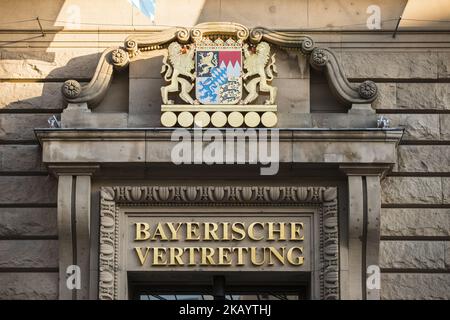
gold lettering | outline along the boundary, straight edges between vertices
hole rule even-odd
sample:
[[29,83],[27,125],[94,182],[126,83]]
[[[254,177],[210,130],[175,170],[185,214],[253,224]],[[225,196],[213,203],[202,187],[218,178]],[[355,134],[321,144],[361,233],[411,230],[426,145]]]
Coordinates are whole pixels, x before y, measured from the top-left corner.
[[285,265],[284,256],[286,247],[282,247],[280,248],[282,252],[281,254],[276,248],[272,247],[268,247],[269,251],[269,265],[273,265],[275,264],[272,259],[272,256],[275,256],[282,265]]
[[167,260],[163,260],[163,254],[166,253],[167,249],[167,248],[160,247],[156,247],[154,248],[153,249],[153,265],[159,265],[161,266],[167,264]]
[[[245,237],[246,233],[245,232],[245,228],[244,224],[240,222],[235,222],[237,223],[233,223],[231,228],[232,230],[232,240],[242,241]],[[235,233],[239,234],[242,237],[237,237],[236,238]]]
[[[218,224],[216,223],[212,223],[206,222],[205,224],[204,222],[205,235],[204,240],[211,240],[212,237],[212,240],[219,240],[219,237],[217,233],[218,228]],[[212,229],[211,227],[212,225]]]
[[[274,234],[277,233],[279,234],[278,240],[286,240],[285,235],[285,223],[283,222],[279,223],[269,222],[268,225],[268,231],[269,235],[268,236],[268,240],[275,240]],[[278,225],[279,227],[279,229],[274,229],[274,225]]]
[[188,247],[184,249],[189,251],[189,265],[192,266],[196,265],[195,252],[195,251],[199,252],[200,250],[200,248],[196,247]]
[[148,240],[150,237],[150,232],[148,231],[149,229],[150,228],[148,223],[135,223],[136,229],[136,235],[135,240],[137,241],[141,241]]
[[189,222],[187,223],[186,224],[186,240],[189,241],[196,241],[200,240],[200,237],[198,233],[199,225],[199,223],[193,222]]
[[301,232],[304,228],[304,223],[302,222],[292,222],[291,225],[291,238],[289,238],[293,241],[303,241],[304,239],[304,234]]
[[[303,253],[303,247],[293,247],[289,249],[287,254],[287,258],[290,264],[295,265],[302,265],[304,262],[304,257],[300,255],[304,254]],[[295,257],[293,256],[293,252],[294,250],[298,250],[300,254],[299,256]]]
[[152,240],[156,240],[158,238],[162,241],[167,241],[168,239],[164,231],[163,225],[160,223],[158,223],[158,224],[152,238]]
[[256,237],[255,234],[255,226],[258,225],[263,229],[264,229],[264,223],[258,222],[254,222],[250,224],[248,228],[248,237],[253,240],[258,241],[260,241],[264,239],[264,236]]
[[[169,265],[182,265],[184,264],[182,259],[181,258],[184,252],[182,248],[176,247],[170,247],[169,250],[169,255],[170,259]],[[175,261],[176,259],[176,263]]]
[[231,259],[229,255],[232,251],[231,248],[225,247],[219,247],[218,250],[218,264],[221,265],[231,265],[232,263]]
[[237,261],[236,265],[240,266],[244,265],[243,256],[243,251],[248,252],[248,248],[246,247],[235,247],[234,246],[233,251],[237,251]]
[[263,247],[262,254],[263,256],[262,261],[257,262],[257,249],[256,247],[252,247],[250,248],[251,258],[251,262],[253,265],[260,266],[264,264],[265,262],[265,251]]
[[[210,247],[202,247],[201,250],[201,265],[214,265],[215,263],[213,259],[214,251],[214,249]],[[208,250],[208,254],[207,252]]]
[[177,241],[179,240],[178,236],[178,232],[180,228],[183,225],[180,223],[178,223],[176,228],[174,227],[174,223],[170,222],[166,224],[167,225],[171,233],[171,241]]
[[146,249],[145,254],[142,254],[142,248],[140,247],[135,247],[135,251],[136,251],[138,257],[141,264],[141,266],[143,266],[148,256],[150,249],[150,247],[146,247]]
[[230,240],[229,237],[229,232],[228,227],[229,229],[229,223],[227,222],[225,222],[221,224],[222,226],[223,233],[222,238],[222,240],[226,241]]

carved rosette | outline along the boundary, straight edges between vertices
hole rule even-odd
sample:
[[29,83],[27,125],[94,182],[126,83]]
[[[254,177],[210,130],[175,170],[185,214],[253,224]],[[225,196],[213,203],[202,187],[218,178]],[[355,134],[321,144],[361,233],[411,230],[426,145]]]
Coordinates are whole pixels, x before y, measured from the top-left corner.
[[62,87],[62,94],[66,97],[70,99],[72,99],[78,97],[80,94],[82,89],[80,84],[78,81],[74,80],[68,80],[66,81],[65,81]]
[[313,66],[322,67],[326,64],[329,59],[328,56],[327,52],[323,49],[319,48],[315,48],[312,52],[310,59],[311,63]]
[[376,84],[372,81],[368,80],[366,80],[359,85],[358,91],[361,98],[366,99],[370,99],[374,98],[377,94],[377,88]]
[[100,232],[99,261],[99,299],[104,300],[118,299],[118,274],[119,266],[118,262],[119,248],[119,205],[181,205],[188,206],[197,205],[214,206],[223,205],[250,206],[254,205],[279,206],[314,206],[319,208],[320,252],[320,298],[325,299],[339,299],[339,252],[337,190],[332,187],[273,186],[118,186],[101,188]]
[[111,52],[111,59],[114,66],[118,69],[119,69],[123,68],[127,66],[130,60],[129,59],[129,54],[125,50],[121,48],[117,48]]

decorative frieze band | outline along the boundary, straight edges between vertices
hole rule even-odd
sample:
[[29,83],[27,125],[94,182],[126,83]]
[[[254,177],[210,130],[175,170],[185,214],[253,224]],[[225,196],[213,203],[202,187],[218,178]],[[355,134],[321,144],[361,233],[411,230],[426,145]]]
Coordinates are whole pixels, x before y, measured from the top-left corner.
[[276,203],[293,204],[321,204],[326,201],[334,195],[334,188],[286,186],[281,187],[275,186],[148,186],[126,187],[103,187],[102,192],[106,198],[117,202],[138,203],[147,203],[151,202],[160,203],[230,203],[234,202],[238,204],[253,203],[269,204],[272,205]]
[[320,299],[339,299],[339,251],[337,189],[333,187],[274,186],[118,186],[114,187],[101,187],[99,266],[99,298],[103,300],[118,299],[119,243],[119,205],[145,205],[149,206],[161,204],[174,205],[178,204],[187,205],[203,205],[207,206],[220,205],[290,205],[315,206],[319,215],[319,224],[320,242],[319,246],[320,262]]

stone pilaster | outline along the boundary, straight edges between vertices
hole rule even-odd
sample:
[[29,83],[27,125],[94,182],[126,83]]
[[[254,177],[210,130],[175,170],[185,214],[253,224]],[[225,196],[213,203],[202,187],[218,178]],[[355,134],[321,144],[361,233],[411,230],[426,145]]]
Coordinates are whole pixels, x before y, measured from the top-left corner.
[[348,255],[347,270],[344,270],[345,275],[348,279],[346,288],[342,288],[343,296],[344,299],[363,299],[376,300],[380,299],[380,287],[367,286],[367,278],[372,275],[374,266],[379,271],[380,222],[381,202],[381,194],[380,179],[388,170],[390,166],[352,166],[342,165],[340,169],[348,175],[348,241],[347,245],[348,251]]
[[[48,168],[58,179],[58,192],[57,209],[59,252],[59,300],[82,300],[89,299],[90,275],[90,218],[91,196],[91,176],[98,166],[65,166],[53,165]],[[70,289],[67,285],[67,281],[72,273],[67,273],[68,266],[78,266],[80,271],[80,289]]]

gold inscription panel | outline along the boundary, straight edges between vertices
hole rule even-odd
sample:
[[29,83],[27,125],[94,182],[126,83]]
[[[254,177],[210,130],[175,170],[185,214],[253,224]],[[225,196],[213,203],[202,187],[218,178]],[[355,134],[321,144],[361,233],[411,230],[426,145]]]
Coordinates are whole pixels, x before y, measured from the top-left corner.
[[269,271],[274,270],[299,271],[310,271],[314,253],[312,251],[312,238],[313,234],[311,214],[253,215],[234,215],[218,214],[211,216],[190,214],[186,216],[149,213],[126,214],[126,227],[125,236],[128,240],[125,248],[127,259],[127,270],[131,271],[172,270],[227,270],[231,271],[246,270],[253,270]]

